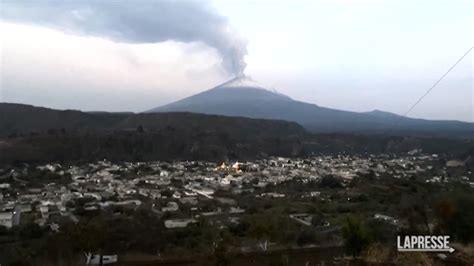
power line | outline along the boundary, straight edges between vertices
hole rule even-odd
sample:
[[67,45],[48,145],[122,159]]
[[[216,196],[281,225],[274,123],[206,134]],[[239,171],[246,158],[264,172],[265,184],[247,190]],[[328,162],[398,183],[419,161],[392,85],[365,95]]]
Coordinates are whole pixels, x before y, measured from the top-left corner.
[[386,134],[391,132],[392,131],[399,125],[401,120],[407,116],[427,95],[448,75],[474,48],[474,46],[472,46],[442,75],[422,96],[401,116],[398,119],[394,124],[392,128],[389,129],[386,133]]

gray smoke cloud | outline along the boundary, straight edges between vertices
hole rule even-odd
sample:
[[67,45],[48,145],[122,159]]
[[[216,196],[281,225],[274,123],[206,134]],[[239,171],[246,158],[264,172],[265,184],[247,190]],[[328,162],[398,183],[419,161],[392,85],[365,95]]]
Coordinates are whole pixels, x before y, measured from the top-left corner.
[[170,40],[185,42],[202,42],[216,49],[221,54],[223,67],[231,73],[237,75],[242,74],[245,68],[244,57],[247,53],[246,42],[231,28],[227,19],[219,15],[212,9],[207,1],[189,0],[142,0],[138,1],[126,0],[54,0],[39,0],[35,1],[21,0],[4,0],[1,4],[0,16],[2,20],[39,25],[56,28],[66,32],[104,37],[119,41],[133,43],[152,43]]

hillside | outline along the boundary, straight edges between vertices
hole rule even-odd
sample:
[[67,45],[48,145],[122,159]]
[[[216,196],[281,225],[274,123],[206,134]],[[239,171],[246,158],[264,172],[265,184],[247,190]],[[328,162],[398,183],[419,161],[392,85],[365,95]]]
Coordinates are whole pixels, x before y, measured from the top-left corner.
[[240,137],[261,136],[284,137],[294,135],[302,136],[307,134],[304,128],[294,122],[290,122],[278,120],[254,119],[239,117],[230,117],[214,115],[207,115],[192,113],[143,113],[130,116],[120,121],[115,127],[118,128],[129,128],[134,129],[140,126],[152,131],[163,130],[170,127],[181,130],[204,131],[209,132],[214,131]]
[[75,110],[68,110],[62,111],[28,105],[7,103],[0,103],[0,136],[15,134],[23,134],[33,132],[41,133],[51,129],[79,130],[100,129],[111,127],[129,115],[124,113],[88,113]]
[[253,158],[270,155],[281,156],[294,156],[302,154],[302,137],[308,134],[301,126],[291,122],[185,113],[147,114],[127,114],[87,113],[76,111],[61,111],[22,105],[0,104],[1,110],[8,110],[8,116],[3,114],[0,123],[0,132],[4,133],[0,140],[0,163],[61,161],[62,162],[99,160],[104,158],[120,161],[189,159],[196,160],[223,160],[233,158]]
[[213,130],[242,135],[271,135],[275,136],[297,134],[304,134],[305,130],[300,125],[290,122],[275,120],[252,119],[239,117],[232,118],[214,115],[207,115],[188,113],[183,112],[179,113],[165,113],[147,114],[92,112],[84,112],[73,110],[67,110],[63,111],[26,105],[5,103],[0,103],[0,135],[38,133],[44,133],[50,130],[61,130],[61,129],[78,131],[93,130],[120,130],[135,129],[139,126],[152,130],[160,130],[169,127],[187,129]]

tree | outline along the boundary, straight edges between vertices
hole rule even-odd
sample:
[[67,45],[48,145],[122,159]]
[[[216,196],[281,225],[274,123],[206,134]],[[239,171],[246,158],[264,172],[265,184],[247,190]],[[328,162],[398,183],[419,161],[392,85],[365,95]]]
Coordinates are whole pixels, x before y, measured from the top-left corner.
[[7,235],[9,232],[8,228],[2,225],[0,225],[0,236],[5,235]]
[[227,247],[224,241],[219,241],[219,244],[218,242],[214,251],[214,259],[215,261],[214,265],[217,266],[225,266],[230,265],[230,259],[228,258],[227,251]]
[[315,231],[314,231],[310,229],[306,229],[302,231],[301,231],[298,236],[296,241],[299,246],[302,246],[315,243],[316,241],[317,240]]
[[311,224],[314,226],[320,226],[324,225],[325,221],[325,219],[324,214],[318,211],[314,214],[313,215],[311,220]]
[[341,180],[338,179],[331,175],[326,175],[328,176],[324,176],[321,180],[321,187],[337,188],[341,188],[342,187]]
[[271,260],[268,264],[268,266],[285,266],[289,265],[288,256],[286,255],[285,255],[280,258],[275,258]]
[[343,236],[344,240],[344,246],[347,253],[353,256],[357,256],[364,250],[365,250],[370,243],[370,238],[367,230],[364,224],[360,219],[353,217],[348,217],[342,229]]
[[23,266],[32,265],[33,257],[32,250],[29,249],[24,247],[18,246],[14,248],[13,248],[8,252],[9,256],[7,259],[7,265],[16,266]]
[[264,223],[260,222],[259,222],[255,224],[250,228],[249,233],[252,237],[259,241],[259,245],[262,250],[266,251],[268,247],[268,240],[270,236],[270,229]]
[[229,228],[229,232],[233,235],[239,237],[244,237],[248,231],[250,227],[250,223],[244,220],[239,223],[235,225],[230,225]]
[[401,199],[399,204],[400,212],[400,216],[408,221],[409,229],[407,233],[414,234],[425,234],[429,233],[429,224],[427,212],[425,204],[426,200],[419,195],[415,194],[416,195],[403,195]]
[[474,196],[466,193],[467,194],[459,194],[454,196],[452,195],[439,202],[435,207],[435,211],[440,224],[441,229],[461,242],[467,243],[474,240],[474,207]]
[[367,221],[366,225],[368,229],[369,235],[371,240],[375,242],[391,244],[396,237],[398,232],[397,229],[396,225],[393,224],[387,221],[375,219],[370,219],[372,220]]
[[33,239],[42,237],[43,233],[43,231],[39,225],[35,223],[31,222],[28,223],[23,225],[21,225],[18,229],[19,235],[20,235],[22,239]]

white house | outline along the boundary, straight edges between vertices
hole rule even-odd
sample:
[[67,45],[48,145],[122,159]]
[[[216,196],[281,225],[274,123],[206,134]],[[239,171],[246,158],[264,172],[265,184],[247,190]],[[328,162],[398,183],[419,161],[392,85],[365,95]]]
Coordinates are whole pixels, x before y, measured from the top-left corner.
[[168,202],[167,206],[163,207],[162,208],[162,212],[171,212],[178,211],[179,209],[179,205],[175,202]]
[[198,222],[194,219],[175,219],[171,220],[165,220],[165,222],[164,223],[166,228],[183,228],[188,226],[188,224]]
[[7,228],[11,228],[13,225],[13,213],[11,212],[0,212],[0,226],[3,226]]

